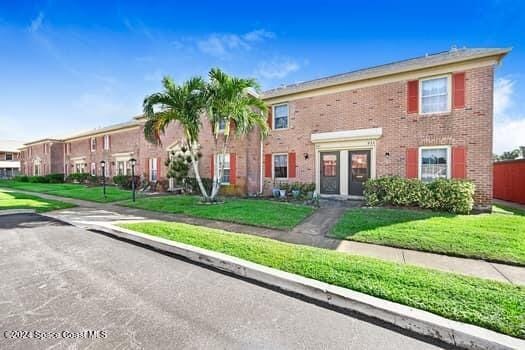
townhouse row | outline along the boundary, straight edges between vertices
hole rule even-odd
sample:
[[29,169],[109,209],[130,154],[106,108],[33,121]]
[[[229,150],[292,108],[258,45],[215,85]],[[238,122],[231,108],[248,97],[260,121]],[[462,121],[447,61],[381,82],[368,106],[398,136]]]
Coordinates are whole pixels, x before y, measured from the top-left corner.
[[[210,177],[224,161],[225,172],[222,180],[229,189],[239,194],[260,192],[267,193],[282,182],[315,183],[317,192],[323,196],[349,198],[363,196],[363,182],[370,178],[394,175],[431,181],[438,178],[464,178],[472,180],[476,185],[475,202],[478,209],[490,209],[492,194],[493,85],[495,68],[510,50],[497,48],[465,49],[447,51],[287,86],[263,92],[262,96],[269,107],[268,123],[271,130],[270,135],[263,139],[256,130],[243,138],[235,138],[225,159],[218,159],[210,127],[206,122],[199,138],[202,148],[200,168],[203,177]],[[177,124],[170,125],[162,139],[162,146],[149,144],[143,136],[144,120],[140,115],[128,122],[56,139],[51,138],[38,140],[25,144],[21,152],[22,171],[28,175],[85,172],[101,176],[100,160],[106,162],[106,177],[130,173],[130,159],[136,159],[136,173],[151,181],[168,181],[165,163],[172,149],[183,137]]]

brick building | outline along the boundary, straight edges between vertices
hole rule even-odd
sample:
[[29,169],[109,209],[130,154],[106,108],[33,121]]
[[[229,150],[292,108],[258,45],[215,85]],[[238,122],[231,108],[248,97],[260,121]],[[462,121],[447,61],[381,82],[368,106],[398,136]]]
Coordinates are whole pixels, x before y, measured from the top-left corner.
[[[270,108],[268,122],[271,127],[271,134],[263,141],[255,131],[243,139],[234,139],[225,162],[227,170],[223,180],[239,193],[268,191],[282,182],[308,182],[316,184],[316,189],[321,195],[347,198],[362,195],[362,184],[369,178],[394,175],[430,181],[437,178],[469,178],[476,184],[475,202],[478,208],[489,208],[492,200],[492,153],[494,68],[510,50],[506,49],[453,49],[448,51],[287,86],[263,92],[262,96]],[[131,121],[56,140],[48,139],[25,144],[22,170],[29,174],[56,172],[88,172],[100,175],[100,161],[105,160],[108,165],[107,176],[129,173],[129,158],[137,158],[137,173],[150,180],[165,179],[166,169],[164,165],[172,146],[183,137],[177,125],[171,125],[162,138],[162,146],[151,145],[143,137],[144,120],[138,116]],[[210,177],[219,163],[213,146],[211,128],[204,122],[200,139],[203,155],[200,164],[202,176]]]
[[20,153],[19,149],[22,145],[22,142],[11,140],[0,140],[0,179],[6,179],[11,178],[19,174],[20,170]]

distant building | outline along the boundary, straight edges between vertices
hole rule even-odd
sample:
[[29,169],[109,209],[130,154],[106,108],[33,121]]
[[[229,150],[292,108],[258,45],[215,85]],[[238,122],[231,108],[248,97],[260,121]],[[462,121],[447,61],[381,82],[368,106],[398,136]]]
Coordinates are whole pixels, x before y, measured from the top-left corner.
[[0,140],[0,179],[10,178],[17,175],[20,171],[20,152],[19,148],[23,146],[22,142],[11,140]]

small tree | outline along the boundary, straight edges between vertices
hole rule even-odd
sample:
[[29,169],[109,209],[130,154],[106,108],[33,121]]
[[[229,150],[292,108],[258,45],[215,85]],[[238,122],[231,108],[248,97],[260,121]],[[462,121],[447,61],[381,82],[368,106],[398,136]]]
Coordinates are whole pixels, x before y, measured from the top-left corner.
[[513,149],[515,150],[503,152],[500,156],[497,157],[497,160],[512,160],[520,157],[521,153],[520,149]]
[[[259,87],[257,83],[254,79],[244,79],[230,76],[223,72],[217,68],[213,68],[209,73],[208,95],[207,108],[207,115],[214,137],[215,149],[220,151],[221,159],[224,159],[229,149],[232,133],[240,137],[245,136],[255,128],[258,128],[262,137],[266,136],[268,132],[268,128],[265,113],[267,109],[266,105],[258,94]],[[213,185],[210,197],[213,200],[217,195],[220,189],[221,183],[221,179],[224,173],[224,162],[220,162],[214,174],[213,179]],[[222,124],[225,128],[220,128]]]
[[191,166],[193,158],[200,159],[202,155],[199,150],[201,148],[198,146],[194,148],[193,152],[196,152],[192,159],[189,148],[183,140],[174,146],[170,153],[170,157],[166,163],[168,170],[167,177],[175,179],[176,183],[181,184],[188,176]]
[[200,176],[197,156],[199,147],[198,140],[201,124],[201,116],[205,112],[206,108],[207,95],[205,82],[200,78],[193,78],[185,82],[179,86],[169,77],[164,77],[162,81],[164,89],[162,92],[155,93],[148,96],[144,99],[143,106],[144,115],[147,119],[144,128],[144,133],[147,140],[155,144],[161,144],[161,135],[164,134],[166,127],[173,122],[178,122],[182,127],[185,137],[184,141],[188,148],[191,161],[196,179],[203,197],[208,201],[209,197],[205,189]]

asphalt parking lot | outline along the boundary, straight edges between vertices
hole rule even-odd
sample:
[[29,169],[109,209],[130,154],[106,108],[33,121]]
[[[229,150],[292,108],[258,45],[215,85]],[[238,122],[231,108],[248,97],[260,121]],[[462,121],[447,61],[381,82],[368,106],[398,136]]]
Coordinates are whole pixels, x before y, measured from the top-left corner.
[[0,349],[84,348],[97,349],[227,349],[422,349],[438,349],[439,347],[366,321],[323,308],[242,280],[125,242],[33,214],[0,216],[0,270],[2,274],[0,285]]

